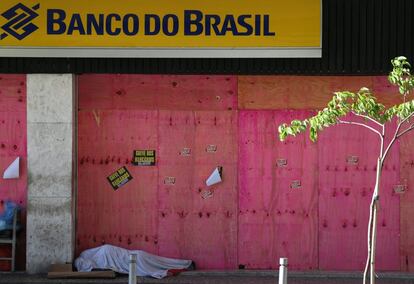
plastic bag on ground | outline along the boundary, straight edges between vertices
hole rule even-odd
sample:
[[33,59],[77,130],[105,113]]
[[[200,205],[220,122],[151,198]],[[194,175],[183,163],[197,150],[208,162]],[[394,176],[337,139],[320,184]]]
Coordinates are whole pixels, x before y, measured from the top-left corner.
[[192,262],[191,260],[187,260],[168,258],[155,255],[139,250],[130,250],[110,245],[104,245],[99,247],[86,250],[80,254],[79,258],[75,259],[75,266],[78,271],[90,271],[94,269],[110,269],[116,272],[127,274],[129,273],[129,254],[137,254],[137,261],[136,268],[138,276],[148,276],[160,279],[166,277],[168,270],[181,269],[185,269],[189,268]]
[[18,208],[18,205],[15,203],[11,201],[6,201],[4,205],[4,210],[0,215],[0,231],[3,230],[9,230],[13,228],[13,222],[14,212],[15,208]]

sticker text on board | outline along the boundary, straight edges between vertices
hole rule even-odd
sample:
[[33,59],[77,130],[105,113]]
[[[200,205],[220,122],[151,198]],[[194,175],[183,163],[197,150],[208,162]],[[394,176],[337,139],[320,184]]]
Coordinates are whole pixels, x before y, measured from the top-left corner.
[[206,150],[207,153],[215,153],[217,150],[217,145],[207,145]]
[[401,184],[399,185],[394,185],[394,192],[398,194],[401,194],[406,192],[407,186],[405,185],[401,185]]
[[155,150],[135,150],[133,153],[133,164],[139,166],[154,166],[156,163],[156,159]]
[[176,181],[176,178],[174,177],[165,177],[164,182],[165,185],[174,185]]
[[291,183],[290,188],[294,189],[298,189],[301,188],[301,181],[299,180],[293,180]]
[[108,176],[107,179],[110,183],[113,189],[116,190],[127,183],[128,182],[133,179],[133,178],[129,172],[126,167],[122,167],[115,172]]
[[280,167],[285,167],[287,164],[287,159],[281,158],[277,160],[277,166]]
[[351,165],[357,165],[359,161],[359,157],[357,156],[348,156],[347,159],[347,163]]
[[202,199],[212,198],[211,197],[213,196],[213,192],[209,190],[204,190],[201,194]]
[[191,154],[191,148],[183,148],[180,153],[181,156],[190,156]]

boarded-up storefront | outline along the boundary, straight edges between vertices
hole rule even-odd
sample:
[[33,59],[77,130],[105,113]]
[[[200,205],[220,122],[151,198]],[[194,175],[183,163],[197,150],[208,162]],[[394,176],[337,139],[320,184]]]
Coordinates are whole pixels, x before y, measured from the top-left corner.
[[[340,126],[322,133],[319,143],[314,144],[304,135],[281,143],[277,138],[277,126],[297,118],[305,118],[324,106],[333,91],[341,89],[356,90],[363,85],[374,88],[386,104],[396,103],[398,99],[382,77],[217,76],[129,75],[80,75],[79,80],[78,179],[76,253],[85,249],[107,243],[129,248],[137,248],[165,256],[194,259],[201,269],[234,269],[239,267],[264,269],[277,267],[278,257],[288,257],[291,270],[359,270],[363,268],[366,254],[366,228],[368,220],[368,207],[374,183],[375,158],[375,137],[357,126]],[[403,206],[400,213],[400,194],[395,193],[394,188],[403,182],[399,150],[398,146],[385,163],[381,213],[379,218],[378,265],[381,270],[400,271],[401,247],[408,246],[399,239],[409,229],[399,223],[405,213]],[[115,191],[109,182],[107,176],[125,166],[133,178]],[[133,165],[133,153],[137,150],[149,150],[155,152],[155,165]],[[205,180],[217,166],[223,167],[223,182],[211,187],[206,187]]]

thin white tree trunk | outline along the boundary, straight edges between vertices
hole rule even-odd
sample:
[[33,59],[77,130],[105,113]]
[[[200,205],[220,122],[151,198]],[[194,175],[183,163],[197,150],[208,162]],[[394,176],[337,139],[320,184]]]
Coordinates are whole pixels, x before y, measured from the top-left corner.
[[376,234],[377,214],[378,200],[376,200],[374,204],[372,231],[371,249],[370,264],[370,284],[375,284],[375,280],[376,276],[375,271],[375,259],[376,239]]
[[379,157],[377,163],[376,181],[372,201],[372,205],[370,209],[370,220],[373,223],[369,225],[371,233],[371,239],[369,243],[369,247],[368,249],[370,256],[369,255],[370,263],[370,284],[375,284],[375,280],[376,276],[375,271],[375,253],[376,247],[377,217],[379,202],[379,194],[380,184],[382,169],[382,157]]
[[374,196],[372,196],[372,200],[370,206],[370,215],[368,225],[368,229],[367,246],[367,250],[368,250],[366,263],[363,275],[363,284],[365,284],[367,283],[368,273],[370,265],[371,259],[371,250],[372,230],[372,222],[374,202]]

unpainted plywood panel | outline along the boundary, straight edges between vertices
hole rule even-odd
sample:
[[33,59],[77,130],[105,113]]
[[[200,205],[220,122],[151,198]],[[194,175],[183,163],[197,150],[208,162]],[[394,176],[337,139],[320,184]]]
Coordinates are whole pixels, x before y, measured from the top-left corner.
[[[380,148],[379,137],[361,126],[339,125],[325,130],[321,134],[318,142],[319,148],[319,261],[321,270],[362,270],[365,264],[367,252],[367,227],[369,215],[369,206],[375,183],[376,169],[376,163]],[[399,196],[394,193],[394,185],[399,182],[399,166],[398,147],[395,147],[390,153],[384,165],[380,193],[380,206],[378,218],[378,232],[376,262],[377,270],[398,271],[400,267],[399,260]],[[346,120],[353,120],[351,116]]]
[[238,101],[239,109],[323,109],[332,97],[334,92],[346,90],[356,92],[363,87],[369,87],[379,99],[379,101],[389,107],[402,101],[397,89],[388,82],[386,76],[238,76],[238,84],[239,96]]
[[279,265],[277,260],[281,257],[289,257],[289,267],[294,270],[310,270],[318,268],[317,240],[318,226],[317,206],[318,202],[317,181],[317,147],[304,135],[300,135],[293,139],[289,138],[284,142],[280,142],[277,136],[277,128],[279,124],[290,121],[295,118],[304,118],[312,114],[308,111],[240,111],[239,120],[239,243],[239,263],[244,265],[248,268],[261,268],[276,269]]
[[113,74],[90,74],[79,76],[79,108],[82,110],[104,109],[109,110],[113,109],[156,110],[235,110],[237,107],[237,76],[213,76],[191,75],[184,76],[176,75],[132,75],[121,74],[117,75]]

